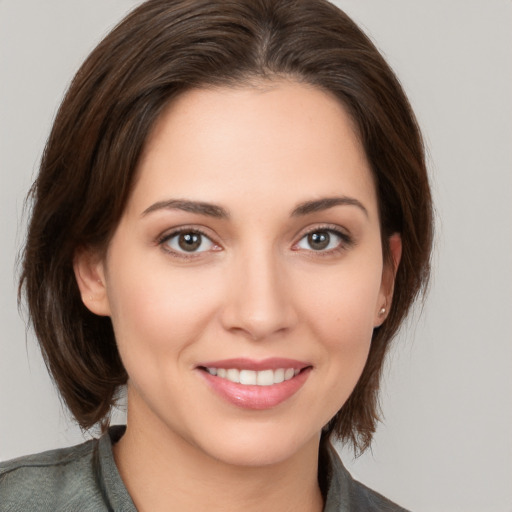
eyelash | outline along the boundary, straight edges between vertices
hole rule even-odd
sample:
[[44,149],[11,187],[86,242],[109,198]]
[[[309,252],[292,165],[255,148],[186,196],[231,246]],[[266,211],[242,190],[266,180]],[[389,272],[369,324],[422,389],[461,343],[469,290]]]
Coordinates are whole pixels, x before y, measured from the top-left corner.
[[210,241],[211,244],[215,247],[220,247],[212,240],[211,236],[207,235],[204,231],[195,227],[189,227],[186,226],[176,229],[169,233],[167,233],[160,237],[157,242],[160,247],[167,253],[175,257],[186,259],[193,259],[199,257],[202,253],[208,251],[192,252],[188,253],[185,251],[180,251],[174,250],[167,245],[168,242],[181,234],[193,234],[198,235]]
[[[324,233],[333,234],[341,240],[336,247],[326,250],[318,250],[310,249],[306,251],[317,257],[328,257],[339,253],[349,248],[354,245],[354,241],[352,237],[335,226],[329,225],[317,226],[303,233],[298,240],[293,246],[292,250],[299,251],[298,244],[307,237],[316,233]],[[219,248],[212,250],[217,251],[222,250],[219,245],[214,242],[211,237],[202,230],[195,227],[190,227],[184,226],[162,236],[157,241],[158,245],[167,253],[175,257],[186,259],[192,259],[200,257],[202,253],[209,251],[192,252],[180,251],[174,250],[167,245],[169,241],[183,233],[199,235],[210,241],[213,246]]]
[[[308,230],[302,234],[298,242],[295,243],[293,247],[297,247],[300,242],[310,235],[317,233],[327,233],[331,235],[334,235],[340,239],[339,243],[336,247],[326,250],[318,250],[310,249],[309,252],[311,256],[318,257],[329,257],[341,253],[355,244],[354,239],[348,234],[340,229],[339,227],[331,225],[320,225]],[[300,250],[299,248],[294,250]]]

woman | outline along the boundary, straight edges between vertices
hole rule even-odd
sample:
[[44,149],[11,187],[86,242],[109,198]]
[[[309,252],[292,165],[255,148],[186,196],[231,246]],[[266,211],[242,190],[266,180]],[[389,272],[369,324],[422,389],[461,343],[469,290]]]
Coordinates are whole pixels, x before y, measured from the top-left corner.
[[[329,443],[336,437],[362,451],[368,447],[376,427],[379,377],[389,343],[427,279],[432,232],[431,202],[420,133],[401,86],[374,46],[343,12],[323,0],[148,1],[133,12],[99,44],[76,75],[58,113],[32,193],[33,207],[20,282],[47,365],[67,406],[85,430],[101,423],[104,433],[99,441],[7,462],[0,471],[1,510],[234,510],[402,510],[396,505],[350,478]],[[108,414],[124,384],[127,389],[127,428],[108,428]]]

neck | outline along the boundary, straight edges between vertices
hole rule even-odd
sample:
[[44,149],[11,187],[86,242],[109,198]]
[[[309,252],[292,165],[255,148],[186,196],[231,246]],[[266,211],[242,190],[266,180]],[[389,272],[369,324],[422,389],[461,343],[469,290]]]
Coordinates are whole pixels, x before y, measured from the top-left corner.
[[129,413],[126,433],[114,447],[114,456],[121,476],[139,512],[167,510],[171,509],[181,512],[204,510],[211,512],[227,512],[243,510],[247,512],[260,511],[320,512],[324,506],[317,478],[319,438],[314,438],[288,459],[263,466],[242,466],[230,464],[213,458],[159,422],[148,425],[147,415],[142,415],[145,423],[140,423],[138,415]]

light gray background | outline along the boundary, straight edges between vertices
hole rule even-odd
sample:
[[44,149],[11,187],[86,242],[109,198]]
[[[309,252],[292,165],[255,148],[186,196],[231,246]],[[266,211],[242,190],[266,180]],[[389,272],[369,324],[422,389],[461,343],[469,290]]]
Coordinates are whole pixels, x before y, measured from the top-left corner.
[[[401,79],[420,120],[430,152],[430,165],[438,218],[435,272],[430,296],[421,317],[410,324],[397,341],[397,348],[390,358],[383,391],[383,408],[387,419],[376,435],[373,450],[354,462],[347,453],[344,460],[356,477],[416,512],[439,511],[489,512],[512,511],[512,339],[510,332],[512,308],[512,6],[511,0],[340,0],[336,3],[354,17],[377,43]],[[25,326],[16,309],[15,259],[24,233],[23,199],[36,171],[41,152],[62,94],[82,60],[101,38],[137,1],[125,0],[0,0],[0,353],[0,460],[78,442],[82,439],[80,431],[67,420],[45,370],[31,333],[25,343]]]

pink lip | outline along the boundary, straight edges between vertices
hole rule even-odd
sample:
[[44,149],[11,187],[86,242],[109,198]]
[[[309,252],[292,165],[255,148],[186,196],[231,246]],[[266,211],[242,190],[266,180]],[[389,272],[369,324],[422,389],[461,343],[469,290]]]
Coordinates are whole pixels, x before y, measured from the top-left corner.
[[[221,397],[232,404],[245,409],[261,410],[273,408],[291,398],[304,384],[309,376],[311,368],[307,363],[286,359],[273,358],[260,361],[254,361],[246,359],[233,359],[208,362],[197,367],[200,373],[212,390]],[[299,374],[289,380],[269,386],[245,385],[232,382],[226,379],[211,375],[203,368],[207,367],[248,369],[257,371],[266,369],[291,368],[301,370]]]
[[258,361],[245,358],[234,358],[232,359],[228,359],[201,363],[198,367],[204,367],[223,368],[227,369],[232,368],[244,369],[256,371],[268,370],[269,369],[275,370],[281,368],[292,368],[301,370],[311,365],[308,363],[286,358],[269,358]]

